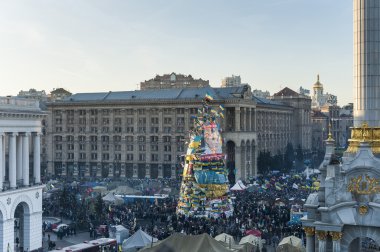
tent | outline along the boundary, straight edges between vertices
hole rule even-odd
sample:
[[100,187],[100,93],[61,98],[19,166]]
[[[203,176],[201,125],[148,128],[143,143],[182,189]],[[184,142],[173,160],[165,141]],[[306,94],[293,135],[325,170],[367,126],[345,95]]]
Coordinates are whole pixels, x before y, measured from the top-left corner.
[[129,230],[124,227],[125,226],[119,225],[114,225],[116,226],[112,226],[110,230],[110,238],[114,238],[116,239],[118,244],[122,244],[123,240],[125,240],[129,235]]
[[246,189],[247,188],[243,183],[241,180],[238,180],[234,186],[230,188],[232,189],[229,190],[234,191],[242,191]]
[[140,229],[130,237],[128,239],[124,240],[122,244],[122,248],[123,252],[133,252],[146,246],[153,243],[158,241],[158,239],[154,238],[146,233]]
[[247,235],[252,235],[257,237],[261,237],[262,234],[260,230],[255,229],[252,229],[248,230],[244,233]]
[[176,233],[169,237],[153,246],[152,248],[146,248],[140,251],[143,252],[172,252],[176,251],[187,252],[205,252],[203,251],[212,252],[230,252],[232,251],[225,247],[222,243],[215,240],[209,235],[205,233],[200,235],[187,235]]
[[276,252],[302,252],[306,251],[305,247],[302,244],[302,240],[299,238],[295,236],[289,236],[284,238],[283,238],[276,249]]
[[94,188],[93,186],[93,191],[96,192],[100,193],[104,195],[107,191],[107,187],[101,186],[95,186]]
[[262,246],[261,242],[261,238],[258,237],[251,234],[249,235],[248,235],[244,237],[240,240],[239,244],[242,245],[246,243],[249,243],[253,245],[260,246],[260,247]]
[[235,240],[234,240],[233,236],[230,235],[225,233],[224,233],[217,235],[214,239],[217,241],[221,241],[227,243],[227,244],[232,243],[230,244],[235,244]]
[[111,191],[118,195],[140,195],[142,194],[141,191],[138,190],[130,187],[128,186],[119,186],[115,189]]
[[116,196],[111,192],[109,193],[105,196],[102,199],[106,202],[111,204],[115,204],[119,205],[120,203],[120,205],[124,203],[124,200],[121,198]]

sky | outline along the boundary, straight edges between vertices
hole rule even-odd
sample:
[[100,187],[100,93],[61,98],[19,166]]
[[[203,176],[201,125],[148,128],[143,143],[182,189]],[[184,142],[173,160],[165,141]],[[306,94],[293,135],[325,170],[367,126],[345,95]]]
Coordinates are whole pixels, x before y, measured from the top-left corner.
[[345,0],[190,0],[18,0],[1,0],[0,8],[0,96],[15,95],[21,90],[35,89],[49,92],[61,86],[73,93],[136,90],[139,83],[155,76],[174,72],[208,80],[212,86],[219,86],[223,77],[240,74],[242,82],[251,84],[252,89],[268,90],[272,93],[288,87],[296,91],[301,86],[311,90],[319,73],[325,92],[337,95],[339,104],[344,105],[352,101],[353,38],[352,1]]

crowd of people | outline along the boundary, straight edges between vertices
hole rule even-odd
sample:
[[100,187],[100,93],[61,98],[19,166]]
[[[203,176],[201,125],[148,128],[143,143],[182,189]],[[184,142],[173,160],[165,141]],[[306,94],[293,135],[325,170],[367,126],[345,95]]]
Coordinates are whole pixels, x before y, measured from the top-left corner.
[[[213,237],[221,233],[231,234],[237,241],[244,236],[248,230],[256,230],[261,233],[261,237],[266,240],[266,243],[276,245],[284,236],[293,235],[304,238],[303,231],[299,222],[290,222],[292,206],[303,204],[311,190],[304,178],[298,175],[294,176],[274,176],[261,177],[255,180],[245,181],[252,186],[246,190],[233,193],[232,198],[234,202],[234,216],[227,217],[223,215],[219,218],[192,217],[176,214],[176,210],[178,195],[174,193],[167,198],[151,200],[153,199],[136,200],[119,205],[110,205],[97,202],[96,197],[90,197],[87,190],[67,184],[63,186],[59,193],[54,193],[48,201],[44,201],[44,215],[55,216],[61,216],[71,220],[94,234],[96,226],[103,225],[109,226],[120,224],[129,229],[131,234],[141,228],[149,234],[161,240],[176,232],[191,234],[209,233]],[[136,180],[130,179],[124,182],[134,188],[142,189],[143,194],[152,195],[157,192],[159,188],[172,188],[177,191],[181,182],[173,179],[157,180],[142,179]],[[97,210],[105,215],[102,222],[95,222]],[[80,223],[90,223],[91,226],[81,226]]]

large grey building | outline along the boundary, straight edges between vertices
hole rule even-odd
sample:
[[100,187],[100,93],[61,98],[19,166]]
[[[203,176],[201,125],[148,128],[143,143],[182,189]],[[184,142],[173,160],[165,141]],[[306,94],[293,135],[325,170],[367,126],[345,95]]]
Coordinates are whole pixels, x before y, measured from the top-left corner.
[[48,103],[49,118],[47,124],[47,153],[48,173],[62,176],[101,177],[124,177],[149,178],[175,177],[182,157],[186,150],[185,142],[189,131],[193,125],[193,118],[197,113],[198,108],[202,106],[202,100],[207,92],[214,97],[214,104],[225,106],[225,116],[221,123],[224,139],[226,144],[227,164],[230,169],[232,178],[236,168],[236,178],[244,178],[256,174],[256,153],[255,108],[256,104],[252,97],[250,87],[246,85],[241,87],[225,88],[192,88],[96,93],[86,93],[76,94],[62,101]]
[[177,74],[173,72],[173,73],[169,74],[165,74],[161,76],[157,75],[153,78],[140,83],[140,89],[143,90],[160,89],[183,88],[196,88],[209,87],[209,81],[207,80],[199,79],[195,79],[190,75]]

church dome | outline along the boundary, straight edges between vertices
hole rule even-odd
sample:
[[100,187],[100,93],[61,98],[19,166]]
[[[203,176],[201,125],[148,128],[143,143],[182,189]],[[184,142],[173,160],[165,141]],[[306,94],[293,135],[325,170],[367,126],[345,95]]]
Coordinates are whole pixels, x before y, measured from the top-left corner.
[[323,84],[320,82],[319,77],[319,73],[317,76],[317,81],[313,86],[314,89],[323,89]]

